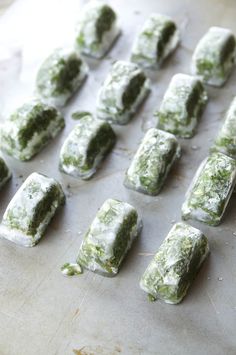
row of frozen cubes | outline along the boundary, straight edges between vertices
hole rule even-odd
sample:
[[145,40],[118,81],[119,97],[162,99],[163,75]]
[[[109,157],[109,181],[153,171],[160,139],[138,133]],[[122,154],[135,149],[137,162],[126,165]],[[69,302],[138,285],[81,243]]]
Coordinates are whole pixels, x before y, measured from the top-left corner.
[[[107,199],[97,213],[87,232],[84,237],[75,263],[66,263],[62,268],[62,274],[70,276],[83,273],[82,267],[106,276],[115,276],[118,272],[121,264],[134,239],[138,236],[142,227],[142,222],[135,208],[128,203],[111,199]],[[160,298],[169,303],[179,303],[185,295],[199,268],[209,252],[208,239],[198,230],[182,222],[175,224],[164,241],[142,277],[140,285],[149,295],[153,299]],[[47,226],[57,210],[65,201],[65,196],[59,183],[53,179],[37,173],[32,173],[24,182],[7,207],[0,225],[0,235],[13,242],[26,247],[34,246],[42,236]]]
[[[211,149],[211,154],[201,165],[194,180],[188,200],[183,209],[183,217],[189,216],[213,225],[219,224],[231,193],[235,179],[235,157],[236,146],[235,139],[236,99],[234,99],[226,115],[226,119]],[[90,113],[81,116],[77,124],[66,139],[60,151],[59,166],[61,171],[77,178],[88,179],[95,173],[100,162],[109,152],[115,144],[116,137],[112,128],[108,122],[94,118]],[[173,164],[180,155],[180,146],[176,138],[173,134],[152,127],[145,135],[126,173],[124,183],[126,187],[150,195],[158,195]],[[64,120],[58,111],[54,108],[41,103],[33,101],[20,108],[17,113],[11,116],[11,129],[6,136],[1,131],[1,147],[16,158],[23,159],[29,158],[47,142],[51,136],[55,135],[64,124]],[[10,173],[3,159],[0,168],[1,186],[9,179]],[[47,124],[50,129],[45,129]],[[42,119],[38,119],[40,113]],[[199,211],[200,205],[202,212]]]
[[[210,225],[217,225],[220,223],[236,182],[236,160],[220,152],[214,152],[205,159],[198,169],[186,195],[186,199],[182,207],[182,213],[183,219],[195,219],[206,223]],[[130,165],[126,173],[124,183],[127,187],[146,194],[155,195],[159,192],[174,162],[179,155],[180,147],[175,137],[169,133],[153,128],[147,132]],[[100,126],[100,131],[96,128],[89,139],[94,144],[79,145],[81,156],[85,159],[85,155],[90,150],[91,154],[86,161],[101,159],[102,155],[94,157],[94,152],[104,154],[104,149],[110,149],[111,146],[104,145],[104,139],[108,131],[108,139],[111,139],[110,131],[111,127],[97,121]],[[74,149],[74,142],[70,140],[70,135],[62,146],[60,165],[61,170],[69,174],[75,174],[75,169],[83,177],[86,176],[81,174],[93,174],[94,165],[88,172],[87,165],[85,170],[80,171],[75,161],[77,156],[71,159],[71,155],[66,156],[67,149]],[[0,185],[1,187],[10,179],[11,174],[3,158],[0,158]],[[80,120],[85,120],[84,126],[86,131],[84,135],[80,138],[82,143],[88,140],[88,130],[87,119],[94,121],[91,116],[86,116]],[[72,133],[76,130],[82,130],[80,123]],[[114,144],[114,141],[108,141],[109,145]],[[99,144],[103,145],[101,151]],[[97,135],[96,139],[93,138]]]
[[[107,5],[91,2],[83,11],[78,25],[76,45],[75,49],[62,48],[54,51],[45,61],[39,69],[36,82],[37,94],[49,103],[58,106],[63,106],[78,89],[84,80],[88,72],[88,66],[79,53],[100,57],[106,52],[120,31],[117,26],[115,12]],[[176,47],[179,41],[179,32],[176,25],[169,17],[158,14],[152,14],[145,23],[133,46],[131,60],[137,66],[118,66],[107,79],[103,92],[100,96],[100,103],[103,107],[98,110],[98,114],[105,116],[111,115],[110,119],[119,123],[126,123],[129,115],[129,108],[135,104],[136,97],[145,93],[145,84],[148,85],[144,74],[138,67],[148,68],[146,67],[156,68]],[[228,29],[217,27],[211,27],[198,44],[193,55],[191,67],[192,74],[210,85],[221,86],[227,79],[235,63],[236,51],[236,42],[234,34]],[[125,90],[129,91],[130,86],[134,90],[133,94],[127,93],[128,98],[123,95]],[[115,112],[109,110],[110,102],[113,102]],[[195,97],[199,95],[196,87]]]
[[[23,160],[28,160],[39,151],[64,127],[64,120],[60,113],[53,107],[49,106],[37,99],[33,99],[20,107],[6,120],[3,123],[0,128],[0,134],[1,138],[0,142],[1,148],[18,159]],[[114,64],[110,73],[101,88],[98,94],[97,114],[96,117],[113,123],[122,124],[127,123],[131,116],[137,109],[149,91],[149,79],[146,78],[142,71],[133,64],[128,62],[119,61]],[[176,74],[172,79],[163,99],[159,109],[155,112],[155,116],[157,116],[156,127],[180,137],[188,138],[193,136],[198,120],[202,112],[207,100],[207,94],[201,83],[197,78],[184,74]],[[224,124],[215,143],[221,151],[235,158],[236,152],[234,140],[235,132],[235,120],[236,100],[234,100],[231,105]],[[92,119],[88,123],[88,132],[92,126]],[[74,118],[81,118],[78,113]],[[97,122],[95,118],[93,122]]]
[[[194,53],[192,63],[192,70],[194,74],[200,75],[203,80],[209,84],[219,86],[225,82],[231,70],[235,60],[235,51],[236,43],[234,34],[230,30],[218,27],[212,27],[199,42]],[[131,60],[143,67],[148,68],[157,69],[166,57],[175,50],[180,40],[180,34],[176,24],[170,17],[160,14],[151,14],[137,35],[133,44],[131,52]],[[79,19],[76,31],[76,48],[84,54],[99,58],[105,55],[121,31],[117,22],[117,16],[114,10],[106,4],[97,2],[90,2],[83,10]]]

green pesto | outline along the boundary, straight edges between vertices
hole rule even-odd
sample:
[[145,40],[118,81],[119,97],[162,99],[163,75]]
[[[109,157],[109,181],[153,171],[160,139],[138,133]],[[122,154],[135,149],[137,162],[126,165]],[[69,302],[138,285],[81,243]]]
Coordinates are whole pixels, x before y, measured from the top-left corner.
[[146,80],[145,74],[143,73],[139,73],[139,74],[133,77],[130,81],[124,93],[123,92],[122,100],[124,108],[124,111],[129,110],[132,106],[136,100],[141,91]]
[[114,63],[110,72],[99,91],[96,106],[96,113],[98,118],[113,123],[123,125],[128,123],[138,107],[148,94],[150,90],[150,81],[145,76],[143,72],[136,64],[124,61],[118,61]]
[[[40,134],[40,133],[45,131],[51,123],[55,119],[55,115],[57,115],[56,109],[52,107],[46,107],[40,103],[35,105],[29,113],[27,124],[27,125],[23,126],[21,130],[19,130],[19,142],[22,149],[26,147],[28,144],[33,135],[36,133]],[[21,114],[25,114],[21,111],[20,112],[16,112],[15,117],[18,119],[20,119]],[[62,125],[64,128],[64,123]]]
[[81,60],[76,58],[71,57],[66,61],[62,58],[58,63],[58,73],[55,73],[55,75],[51,77],[52,82],[56,82],[56,87],[55,94],[60,94],[67,91],[71,91],[73,90],[73,86],[72,81],[79,75],[82,62]]
[[166,45],[170,40],[173,35],[177,29],[175,23],[171,21],[167,21],[160,34],[160,37],[157,44],[157,58],[161,58],[163,55]]
[[46,59],[40,68],[38,72],[36,82],[37,88],[40,94],[45,97],[50,96],[54,97],[69,93],[74,91],[74,81],[80,74],[81,69],[82,61],[76,54],[72,52],[66,55],[63,55],[60,50],[56,50],[53,54]]
[[65,263],[61,268],[61,272],[62,270],[63,275],[70,276],[81,275],[83,272],[82,267],[81,269],[80,265],[72,263]]
[[97,41],[100,43],[105,32],[109,31],[111,29],[112,25],[116,18],[116,14],[115,13],[109,6],[105,5],[104,5],[101,10],[100,15],[97,20],[96,23],[96,31]]
[[207,238],[199,231],[194,228],[183,223],[178,223],[173,227],[149,265],[141,279],[140,285],[148,294],[151,301],[159,298],[168,303],[175,304],[181,302],[187,291],[190,285],[194,279],[202,263],[209,251]]
[[[68,166],[72,165],[73,166],[77,166],[81,165],[82,161],[82,157],[78,157],[70,155],[66,155],[66,154],[62,156],[63,165],[67,165]],[[83,171],[87,171],[89,168],[86,163],[83,169]],[[60,170],[61,168],[63,172],[62,164],[60,164]]]
[[127,249],[130,242],[130,231],[132,230],[133,226],[137,225],[137,220],[138,216],[136,211],[132,211],[124,218],[123,222],[118,231],[117,234],[114,246],[114,254],[113,258],[108,259],[106,263],[104,265],[105,269],[109,270],[111,267],[119,269],[120,261],[123,257],[124,253]]
[[154,196],[158,194],[173,163],[180,156],[180,147],[176,139],[173,135],[167,133],[156,129],[150,129],[145,136],[132,162],[130,167],[126,173],[124,184],[127,187],[149,195]]
[[210,73],[214,70],[215,66],[215,62],[210,60],[210,59],[203,58],[199,58],[198,60],[197,58],[197,64],[198,72],[200,73],[204,73],[204,77],[207,78],[211,77],[212,74]]
[[[207,94],[200,80],[194,80],[190,75],[188,79],[185,74],[176,74],[173,78],[167,90],[166,95],[163,99],[160,109],[153,114],[157,117],[157,128],[161,129],[183,138],[190,138],[194,135],[198,121],[202,113],[207,101]],[[186,77],[183,81],[182,87],[177,81],[177,77],[181,83],[181,76]]]
[[[201,59],[197,59],[196,63],[198,74],[203,76],[203,80],[207,82],[207,81],[212,79],[212,77],[216,76],[221,79],[224,80],[226,75],[227,75],[225,71],[223,66],[218,66],[216,70],[216,65],[214,61],[215,60],[211,61],[210,59],[203,58],[199,58]],[[216,72],[217,69],[217,74]]]
[[[113,199],[108,210],[102,207],[98,212],[96,217],[98,226],[94,228],[91,226],[85,236],[78,255],[77,262],[78,263],[86,268],[107,276],[113,276],[118,272],[121,262],[130,246],[133,237],[134,229],[135,227],[137,230],[137,223],[138,217],[137,212],[133,209],[130,210],[123,216],[122,221],[118,222],[121,211],[122,203]],[[110,240],[106,240],[106,234],[115,232],[113,244],[109,246]],[[117,224],[118,223],[118,229],[112,232]]]
[[45,194],[43,198],[39,201],[33,212],[32,218],[28,228],[28,233],[32,235],[36,234],[37,230],[37,229],[46,216],[52,205],[55,200],[57,201],[61,199],[60,198],[61,193],[56,185],[52,185]]
[[207,33],[199,43],[193,56],[193,69],[194,73],[201,76],[205,82],[211,85],[219,86],[223,85],[229,75],[235,61],[235,55],[236,41],[234,36],[229,30],[217,28],[212,27]]
[[154,195],[158,194],[158,193],[164,182],[164,180],[166,176],[167,170],[167,166],[173,162],[173,157],[175,156],[177,147],[177,142],[175,142],[166,153],[167,154],[163,154],[162,158],[165,163],[165,169],[162,170],[160,166],[155,167],[159,170],[158,178],[155,182],[152,177],[153,176],[146,176],[145,172],[147,171],[148,167],[148,159],[140,159],[140,181],[143,187],[148,193],[149,194]]
[[[97,136],[91,139],[87,150],[86,161],[81,169],[84,172],[91,169],[93,166],[95,159],[99,153],[100,154],[103,150],[104,146],[107,145],[107,153],[111,150],[114,144],[114,142],[115,136],[113,130],[111,133],[110,127],[108,127],[104,125],[97,134]],[[80,157],[68,156],[64,156],[63,159],[63,164],[68,165],[80,165],[82,160]]]
[[208,157],[199,174],[195,179],[192,186],[187,194],[186,200],[182,208],[182,218],[186,220],[190,218],[193,218],[213,226],[218,225],[220,222],[232,191],[235,184],[236,170],[236,161],[221,153],[214,153]]
[[213,145],[211,148],[211,152],[219,151],[229,156],[234,159],[236,159],[236,99],[235,97],[231,104],[229,109],[226,114],[225,120],[220,130],[217,135]]
[[94,162],[97,156],[103,152],[105,145],[106,147],[106,153],[110,153],[108,152],[113,148],[115,141],[115,134],[110,125],[106,122],[104,122],[104,123],[100,129],[95,137],[90,141],[87,151],[87,166],[91,169],[94,164]]
[[[74,138],[68,138],[63,147],[61,153],[59,167],[61,171],[67,172],[62,166],[75,167],[76,173],[71,173],[71,175],[80,176],[85,179],[89,178],[94,174],[96,170],[90,174],[91,171],[97,167],[97,158],[101,159],[110,152],[114,145],[115,144],[116,136],[109,123],[104,121],[99,121],[99,126],[93,126],[94,118],[90,114],[80,117],[79,124],[74,130],[71,134]],[[86,144],[86,150],[84,154],[82,154],[79,152],[75,153],[76,145]],[[85,144],[82,140],[87,137],[87,141]]]
[[[86,242],[86,238],[90,233],[90,229],[87,233],[84,240],[82,252],[78,256],[77,262],[88,269],[91,259],[94,259],[97,264],[99,264],[102,269],[104,269],[104,272],[113,275],[114,273],[113,269],[118,269],[121,261],[128,246],[130,241],[130,232],[137,223],[137,212],[132,211],[125,217],[117,233],[115,243],[113,249],[113,256],[106,258],[106,253],[105,249],[101,246],[93,244]],[[114,215],[111,221],[112,223],[104,223],[112,227],[113,219],[118,215]],[[104,261],[100,260],[102,256],[106,260]],[[99,217],[102,219],[102,216]]]
[[[202,114],[204,106],[205,103],[201,102],[202,98],[203,88],[202,84],[199,80],[198,82],[196,82],[192,89],[192,90],[189,94],[188,98],[186,102],[186,109],[188,113],[189,117],[193,117],[196,113],[197,117],[198,117]],[[197,113],[196,112],[196,107],[198,108]],[[198,104],[201,103],[200,105]]]
[[236,44],[236,40],[234,36],[232,34],[228,39],[223,45],[221,49],[220,56],[220,63],[223,65],[226,60],[230,57],[235,50]]
[[[51,185],[44,195],[33,208],[33,210],[29,213],[24,207],[17,203],[16,207],[8,210],[7,215],[4,219],[4,225],[21,231],[27,235],[32,236],[36,234],[39,226],[45,218],[48,213],[53,205],[54,201],[60,201],[60,204],[64,204],[65,199],[61,197],[61,191],[59,190],[57,185]],[[40,192],[41,188],[40,183],[32,181],[30,184],[25,187],[24,193],[27,199],[33,200],[35,195]],[[27,220],[26,228],[23,228],[22,224],[22,220]]]
[[132,49],[131,60],[136,63],[142,66],[147,68],[158,69],[160,65],[163,61],[176,47],[178,43],[179,39],[179,34],[177,28],[175,24],[169,17],[159,14],[151,14],[147,20],[144,24],[143,28],[137,37],[135,41]]
[[105,4],[97,2],[90,2],[86,5],[85,5],[77,25],[77,33],[75,41],[75,45],[78,50],[84,54],[96,58],[102,58],[106,53],[109,49],[114,41],[120,33],[120,29],[117,27],[116,22],[117,17],[115,13],[111,7]]
[[[37,100],[33,100],[24,104],[13,113],[6,121],[1,130],[1,148],[14,157],[21,160],[28,160],[42,149],[65,125],[64,119],[58,111],[53,107],[45,104]],[[31,141],[37,133],[40,138],[32,144]],[[54,127],[49,128],[51,124]]]

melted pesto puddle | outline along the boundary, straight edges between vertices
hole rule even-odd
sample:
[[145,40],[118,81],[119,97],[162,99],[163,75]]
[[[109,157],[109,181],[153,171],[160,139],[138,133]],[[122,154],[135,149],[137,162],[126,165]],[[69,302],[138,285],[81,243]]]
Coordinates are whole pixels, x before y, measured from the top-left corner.
[[85,116],[90,115],[91,115],[91,113],[87,111],[77,111],[73,113],[71,117],[73,118],[71,119],[78,120],[79,120]]
[[66,263],[61,267],[61,271],[64,276],[70,276],[81,275],[83,272],[83,270],[81,266],[77,263]]

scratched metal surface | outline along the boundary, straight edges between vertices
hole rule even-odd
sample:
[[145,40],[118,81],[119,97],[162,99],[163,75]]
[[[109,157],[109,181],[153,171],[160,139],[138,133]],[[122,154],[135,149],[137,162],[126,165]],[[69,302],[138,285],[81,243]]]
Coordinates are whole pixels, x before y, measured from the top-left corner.
[[[123,33],[107,58],[101,61],[88,60],[91,70],[90,75],[83,88],[63,111],[66,119],[66,127],[62,134],[30,162],[22,163],[6,157],[14,175],[12,180],[0,194],[0,212],[1,216],[20,183],[33,171],[41,172],[58,179],[62,184],[67,195],[67,204],[54,219],[45,236],[35,248],[25,249],[0,239],[0,355],[103,354],[125,354],[192,355],[196,354],[233,355],[236,350],[235,328],[236,324],[236,236],[236,200],[233,196],[221,225],[215,228],[195,223],[209,237],[211,254],[183,302],[177,306],[168,305],[161,302],[149,303],[143,291],[139,287],[139,279],[152,257],[174,222],[180,220],[180,210],[184,194],[197,167],[205,156],[223,119],[223,115],[236,91],[236,69],[224,88],[220,89],[208,88],[210,100],[193,139],[181,141],[183,151],[181,159],[167,180],[165,186],[158,197],[149,197],[125,189],[122,184],[125,171],[140,140],[148,126],[153,109],[158,106],[172,75],[178,72],[188,72],[192,52],[198,40],[211,25],[230,27],[236,34],[235,1],[200,0],[195,2],[186,0],[173,1],[169,0],[130,1],[110,1],[119,14]],[[125,127],[115,127],[118,139],[115,149],[92,180],[88,182],[81,182],[59,173],[57,167],[59,149],[65,137],[76,122],[71,119],[70,113],[77,109],[93,110],[97,91],[114,59],[128,59],[135,32],[142,24],[145,18],[153,11],[169,14],[178,22],[181,32],[182,44],[159,72],[147,74],[152,78],[152,93],[132,122]],[[25,98],[31,95],[34,84],[34,77],[38,66],[52,48],[73,42],[75,22],[83,2],[76,0],[18,0],[0,19],[0,41],[10,44],[15,43],[23,46],[23,60],[21,76],[17,77],[17,70],[12,72],[13,78],[1,82],[0,105],[3,116]],[[86,271],[82,277],[66,278],[60,274],[60,267],[65,261],[74,261],[84,233],[100,205],[109,197],[118,198],[133,204],[142,215],[144,227],[142,234],[130,251],[117,277],[110,279]]]

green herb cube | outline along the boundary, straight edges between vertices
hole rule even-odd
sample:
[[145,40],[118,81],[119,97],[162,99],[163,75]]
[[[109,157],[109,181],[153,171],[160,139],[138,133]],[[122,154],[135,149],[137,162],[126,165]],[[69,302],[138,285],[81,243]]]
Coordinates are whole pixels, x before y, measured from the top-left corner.
[[107,155],[114,145],[116,139],[115,134],[108,122],[103,121],[96,119],[90,114],[87,114],[79,119],[79,123],[74,128],[65,141],[61,149],[59,167],[61,171],[67,174],[84,179],[88,179],[95,173],[98,166],[102,159]]
[[126,175],[124,183],[126,187],[130,188],[149,195],[157,195],[163,185],[167,175],[169,172],[174,162],[180,155],[180,147],[174,135],[154,128],[151,128],[146,134],[132,161],[130,166],[126,173]]
[[144,25],[141,31],[138,35],[134,43],[132,50],[131,61],[136,63],[143,67],[156,69],[162,64],[163,60],[173,52],[177,46],[179,42],[179,32],[176,25],[170,17],[160,14],[151,14],[144,24]]
[[4,186],[11,177],[12,175],[6,163],[2,157],[0,155],[0,189]]
[[15,158],[21,160],[29,160],[36,154],[58,134],[65,124],[64,119],[57,109],[38,100],[33,99],[19,107],[1,126],[0,131],[0,147]]
[[132,115],[136,112],[138,107],[150,91],[150,80],[146,78],[144,73],[136,64],[123,61],[117,61],[113,66],[108,76],[99,91],[97,101],[97,105],[96,109],[98,118],[109,121],[109,122],[122,125],[127,124],[130,120]]
[[115,276],[118,272],[122,261],[130,247],[134,239],[138,235],[140,227],[140,223],[138,220],[138,215],[135,209],[127,203],[111,199],[107,199],[98,212],[83,240],[78,254],[77,263],[90,270],[101,274],[105,276]]
[[144,273],[140,282],[140,286],[144,291],[148,293],[151,300],[161,299],[167,303],[172,304],[176,304],[182,301],[203,262],[209,253],[208,241],[201,231],[184,223],[177,223],[172,228],[160,247],[158,251]]
[[211,149],[212,152],[217,151],[221,152],[235,159],[236,159],[236,97],[235,97],[232,102],[228,111],[227,111],[224,123],[221,128],[219,132]]
[[184,220],[193,219],[203,222],[210,225],[215,226],[220,223],[229,200],[234,188],[236,180],[236,161],[233,159],[219,152],[211,155],[205,160],[202,163],[197,171],[186,195],[186,199],[182,207],[182,217]]
[[96,58],[100,58],[104,56],[108,51],[120,33],[120,29],[117,24],[117,16],[113,9],[106,4],[99,2],[94,1],[90,1],[84,8],[81,15],[77,25],[76,34],[76,48],[81,52],[85,54]]
[[221,86],[225,83],[231,72],[235,63],[236,51],[236,40],[234,35],[231,30],[223,28],[217,27],[211,27],[205,35],[201,39],[197,45],[192,58],[192,73],[199,76],[204,82],[210,85],[217,86]]
[[81,57],[80,54],[70,49],[66,49],[56,49],[42,64],[38,72],[36,80],[36,89],[39,96],[47,102],[56,106],[64,106],[67,102],[80,87],[88,73],[88,66]]
[[4,214],[0,227],[0,235],[5,238],[19,245],[27,247],[32,247],[38,243],[50,221],[59,207],[65,202],[65,196],[59,183],[53,179],[34,172],[24,182],[10,202]]
[[204,107],[207,101],[207,94],[200,80],[189,75],[183,74],[175,74],[172,79],[161,103],[160,109],[153,114],[157,117],[157,128],[167,131],[174,134],[179,137],[185,138],[189,138],[193,136],[195,131],[198,120],[202,113]]

